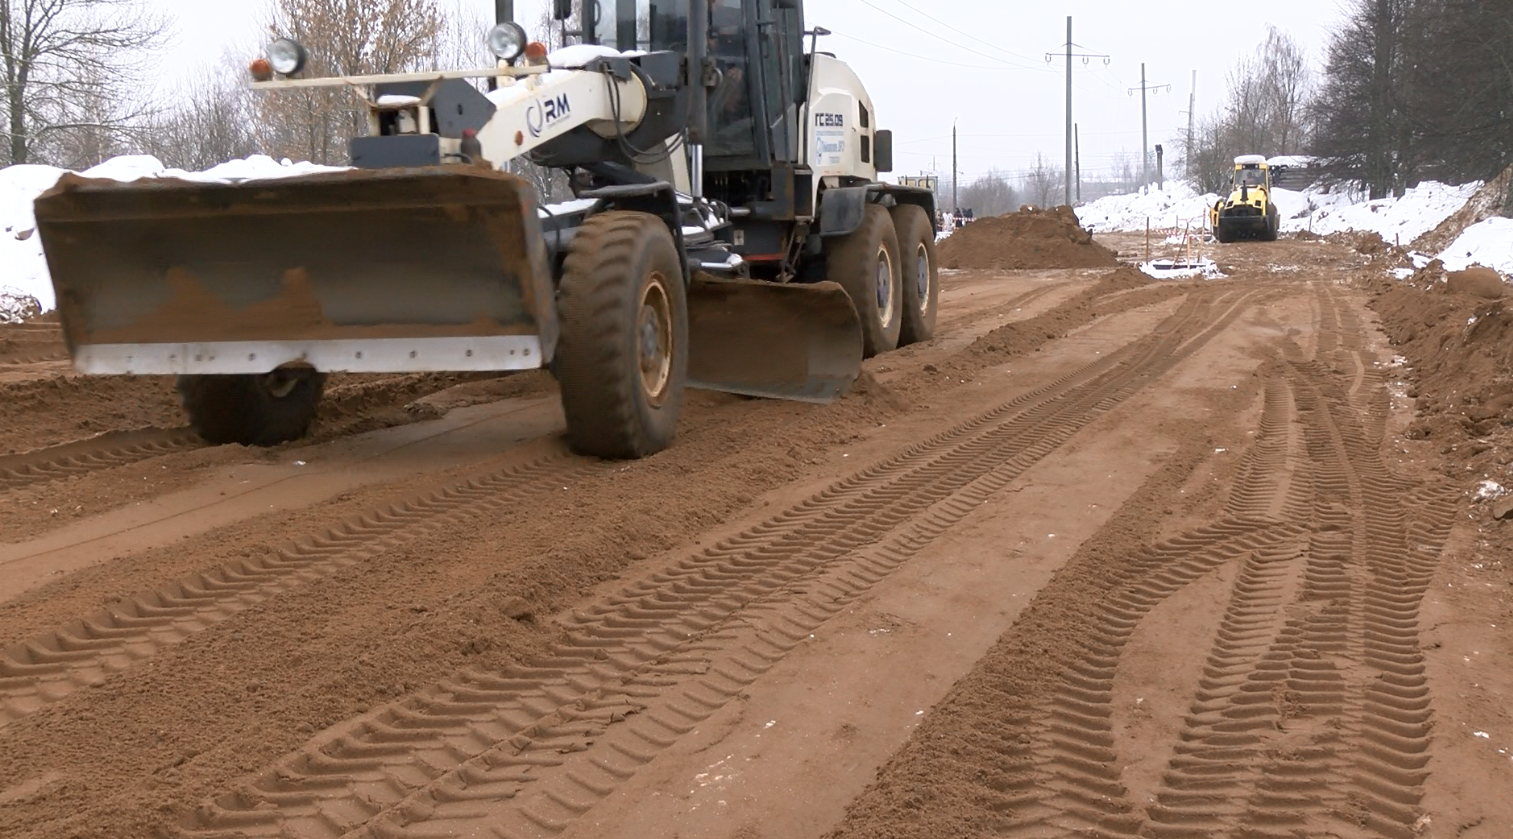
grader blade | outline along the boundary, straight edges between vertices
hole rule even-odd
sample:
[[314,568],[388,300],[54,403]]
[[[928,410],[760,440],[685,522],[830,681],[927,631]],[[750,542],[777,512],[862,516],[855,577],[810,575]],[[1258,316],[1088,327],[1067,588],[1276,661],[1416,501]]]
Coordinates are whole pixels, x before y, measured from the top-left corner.
[[35,202],[38,229],[55,288],[63,330],[77,370],[97,374],[262,374],[289,363],[330,371],[393,372],[535,369],[550,361],[558,337],[553,287],[533,191],[526,181],[501,173],[461,167],[427,167],[414,169],[358,170],[229,184],[154,178],[125,184],[68,175]]
[[845,395],[860,373],[863,354],[861,322],[854,305],[842,287],[832,282],[802,285],[712,279],[706,275],[696,275],[688,294],[690,348],[688,382],[690,387],[762,397],[827,404]]

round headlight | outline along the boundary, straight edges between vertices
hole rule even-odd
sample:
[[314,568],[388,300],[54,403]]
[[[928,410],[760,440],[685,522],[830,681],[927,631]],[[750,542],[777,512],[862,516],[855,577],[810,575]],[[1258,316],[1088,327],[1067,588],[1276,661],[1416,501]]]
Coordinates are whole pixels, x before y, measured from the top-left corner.
[[296,41],[286,38],[281,38],[272,43],[267,50],[268,59],[274,71],[282,75],[288,76],[296,74],[304,67],[308,57],[305,48]]
[[488,49],[498,58],[505,61],[514,61],[523,53],[528,43],[528,38],[526,32],[519,24],[512,22],[505,22],[499,24],[492,29],[488,36]]

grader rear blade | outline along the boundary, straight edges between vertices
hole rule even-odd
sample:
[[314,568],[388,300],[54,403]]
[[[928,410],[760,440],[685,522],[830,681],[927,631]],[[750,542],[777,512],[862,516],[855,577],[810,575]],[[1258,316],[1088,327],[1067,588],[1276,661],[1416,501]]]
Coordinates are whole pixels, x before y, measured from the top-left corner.
[[826,404],[843,396],[860,373],[863,354],[861,323],[856,308],[842,287],[832,282],[800,285],[714,279],[697,273],[688,293],[690,347],[688,383],[691,387],[762,397]]
[[391,372],[535,369],[549,361],[555,348],[557,323],[551,277],[531,186],[519,178],[478,169],[432,168],[342,172],[230,184],[164,179],[122,183],[67,176],[35,202],[38,230],[50,269],[66,340],[80,372],[100,374],[262,374],[286,364],[309,365],[323,371]]

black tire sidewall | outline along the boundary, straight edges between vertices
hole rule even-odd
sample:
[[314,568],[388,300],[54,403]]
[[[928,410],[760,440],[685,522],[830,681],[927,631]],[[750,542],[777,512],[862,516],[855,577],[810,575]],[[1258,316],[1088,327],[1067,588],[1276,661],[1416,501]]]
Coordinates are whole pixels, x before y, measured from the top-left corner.
[[[559,300],[562,333],[552,367],[560,386],[570,448],[579,454],[607,459],[635,459],[659,452],[673,442],[689,366],[687,292],[681,261],[669,230],[660,218],[642,213],[611,211],[589,218],[573,241],[561,280]],[[643,385],[639,365],[637,320],[642,293],[653,271],[663,274],[672,322],[673,357],[666,394],[660,405],[653,404]]]
[[183,406],[193,428],[206,442],[215,445],[238,444],[248,446],[269,447],[299,439],[308,432],[316,417],[324,389],[325,375],[313,370],[303,370],[290,393],[280,397],[270,392],[261,376],[249,374],[227,375],[184,375],[177,378],[176,386]]
[[[916,205],[898,205],[891,210],[898,241],[902,298],[902,320],[898,346],[904,346],[928,340],[933,336],[937,317],[939,290],[938,262],[936,257],[934,232],[927,213]],[[928,288],[925,298],[921,300],[917,287],[917,257],[922,246],[928,261]]]
[[[864,343],[864,357],[873,357],[897,348],[903,320],[903,290],[901,286],[901,264],[898,239],[889,210],[879,205],[867,204],[861,226],[836,244],[827,261],[829,279],[838,283],[846,290],[861,319]],[[877,262],[885,247],[892,261],[892,296],[894,303],[894,315],[889,322],[883,323],[877,300]]]

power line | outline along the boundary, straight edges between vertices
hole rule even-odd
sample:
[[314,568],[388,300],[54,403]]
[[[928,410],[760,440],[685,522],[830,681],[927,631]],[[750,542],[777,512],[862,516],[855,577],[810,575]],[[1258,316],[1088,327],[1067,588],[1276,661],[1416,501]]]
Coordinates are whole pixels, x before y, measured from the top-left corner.
[[997,56],[992,55],[964,46],[905,19],[877,5],[869,0],[859,0],[857,1],[924,34],[928,35],[949,45],[955,49],[962,50],[996,61],[1002,62],[1005,67],[1039,72],[1040,68],[1028,65],[1018,65],[1005,61]]
[[840,32],[832,32],[832,36],[837,36],[885,51],[923,61],[945,65],[965,68],[986,70],[1007,71],[1022,69],[1006,65],[990,66],[968,64],[950,61],[934,57],[924,56],[876,43]]
[[[1034,61],[1030,58],[1004,49],[997,45],[979,38],[946,22],[934,17],[928,13],[902,0],[893,0],[899,4],[934,22],[944,26],[948,29],[1006,54],[1025,61]],[[1032,65],[1025,69],[1032,69]]]

